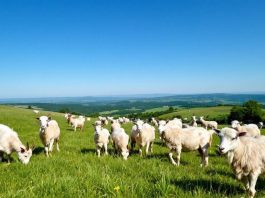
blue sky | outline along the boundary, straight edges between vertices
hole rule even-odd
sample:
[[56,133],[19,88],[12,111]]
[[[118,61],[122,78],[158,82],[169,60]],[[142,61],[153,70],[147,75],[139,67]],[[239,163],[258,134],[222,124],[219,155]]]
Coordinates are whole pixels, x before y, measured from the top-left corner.
[[89,0],[85,1],[53,0],[2,0],[0,6],[0,98],[26,97],[71,96],[140,94],[157,93],[174,93],[178,94],[227,92],[232,93],[265,91],[265,2],[252,0],[187,0],[183,1],[163,0],[126,0]]

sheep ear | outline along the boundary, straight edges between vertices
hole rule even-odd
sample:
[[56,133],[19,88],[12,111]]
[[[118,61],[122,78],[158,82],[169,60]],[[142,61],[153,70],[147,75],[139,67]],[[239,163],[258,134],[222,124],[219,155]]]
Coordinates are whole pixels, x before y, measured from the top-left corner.
[[238,137],[244,136],[248,133],[246,132],[240,132],[239,134],[238,132]]
[[40,118],[38,117],[35,119],[40,120]]
[[26,150],[29,150],[30,146],[29,148],[29,143],[27,142],[26,146]]
[[51,121],[51,117],[48,117],[48,120]]
[[21,148],[21,153],[24,153],[25,151],[25,149],[21,147],[20,150]]

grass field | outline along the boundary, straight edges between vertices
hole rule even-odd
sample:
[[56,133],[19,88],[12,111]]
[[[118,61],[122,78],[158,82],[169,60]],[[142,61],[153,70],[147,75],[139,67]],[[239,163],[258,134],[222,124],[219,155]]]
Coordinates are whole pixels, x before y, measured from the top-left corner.
[[227,115],[229,114],[232,107],[228,106],[219,106],[215,107],[208,107],[186,109],[182,109],[175,112],[174,112],[160,116],[161,119],[166,119],[178,116],[179,115],[185,118],[185,117],[189,119],[194,115],[198,118],[201,116],[208,117],[206,116],[214,117],[212,116],[223,115]]
[[[62,114],[56,113],[51,113],[52,117],[57,120],[61,128],[61,150],[59,153],[55,150],[51,158],[45,158],[43,151],[43,146],[39,140],[38,129],[38,123],[36,119],[36,115],[30,110],[4,106],[0,106],[0,123],[7,125],[17,131],[23,143],[27,141],[31,143],[35,143],[36,148],[29,164],[26,166],[19,163],[16,154],[12,154],[14,161],[9,165],[4,162],[0,163],[0,197],[188,197],[210,198],[219,197],[245,197],[243,185],[235,180],[234,176],[225,158],[217,156],[215,152],[215,147],[218,143],[218,139],[215,136],[213,146],[210,151],[209,167],[205,168],[199,168],[200,159],[197,152],[185,153],[182,154],[180,167],[175,167],[170,164],[168,157],[168,149],[162,146],[159,142],[158,137],[154,148],[154,152],[151,156],[140,157],[134,152],[127,161],[123,161],[120,157],[114,155],[110,144],[110,155],[99,158],[95,155],[95,148],[93,140],[93,130],[91,123],[87,123],[84,132],[79,132],[74,133],[68,126]],[[261,176],[256,186],[257,192],[257,197],[265,197],[265,178]],[[212,108],[203,109],[194,109],[199,113],[206,113],[211,114],[213,110]],[[124,126],[127,132],[131,130],[131,123]],[[48,114],[48,112],[42,112],[42,114]],[[186,114],[182,117],[191,115]]]

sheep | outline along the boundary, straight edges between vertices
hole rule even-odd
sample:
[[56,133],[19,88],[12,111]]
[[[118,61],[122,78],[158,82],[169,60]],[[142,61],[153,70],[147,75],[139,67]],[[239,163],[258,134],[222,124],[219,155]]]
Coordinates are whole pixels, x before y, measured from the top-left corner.
[[102,121],[101,120],[97,120],[96,122],[95,120],[95,125],[99,125],[98,126],[102,125]]
[[33,147],[31,148],[30,148],[28,143],[27,142],[27,146],[24,146],[20,140],[17,133],[7,126],[2,124],[0,124],[0,161],[2,161],[4,153],[6,153],[8,156],[8,163],[10,163],[10,157],[13,152],[17,152],[18,158],[21,163],[26,165],[27,164],[29,163],[30,159],[32,156]]
[[196,116],[192,116],[192,120],[190,125],[193,127],[197,127],[197,121]]
[[125,117],[123,117],[123,123],[126,123],[124,124],[129,123],[130,123],[130,119]]
[[263,122],[259,122],[258,124],[260,129],[264,128],[263,127]]
[[121,126],[118,120],[113,120],[112,123],[111,128],[111,132],[113,132],[115,128],[121,128]]
[[160,135],[160,139],[162,139],[161,134],[162,136],[162,134],[165,130],[167,128],[182,128],[182,124],[183,125],[181,120],[176,118],[172,120],[167,122],[163,121],[160,121],[159,124],[158,131]]
[[60,151],[59,146],[60,133],[60,129],[58,123],[54,120],[51,119],[51,117],[43,116],[40,117],[36,119],[39,120],[40,128],[39,132],[40,138],[44,146],[45,153],[48,158],[53,149],[53,144],[55,140],[56,143],[57,151]]
[[200,117],[200,121],[202,125],[202,127],[204,127],[206,129],[210,128],[211,129],[217,129],[218,127],[218,123],[215,121],[205,121],[203,116]]
[[128,145],[129,141],[129,136],[126,134],[124,129],[117,125],[114,125],[113,128],[112,135],[111,133],[113,144],[113,146],[116,152],[121,154],[122,155],[124,160],[127,160],[129,155]]
[[[162,137],[170,151],[169,156],[170,160],[173,165],[178,166],[180,165],[180,158],[182,149],[189,151],[198,150],[201,156],[201,166],[208,166],[208,149],[210,146],[211,136],[211,132],[201,127],[192,127],[183,129],[177,127],[173,128],[169,127],[163,131],[162,136]],[[177,155],[177,163],[173,158],[173,151],[176,151]]]
[[137,142],[136,138],[137,139],[139,135],[139,132],[137,126],[137,122],[139,125],[143,125],[145,123],[141,120],[137,120],[135,123],[135,125],[133,125],[131,132],[131,138],[130,136],[131,140],[131,149],[133,152],[136,142]]
[[87,117],[87,121],[91,121],[91,118],[89,117]]
[[137,134],[135,139],[137,144],[139,147],[139,153],[141,157],[142,155],[142,147],[145,147],[146,145],[146,154],[147,156],[150,150],[151,154],[153,151],[153,144],[155,140],[155,128],[147,123],[142,124],[142,123],[138,121],[136,124],[138,134]]
[[151,123],[155,126],[158,127],[158,122],[153,116],[151,119]]
[[32,111],[36,114],[39,114],[39,111],[38,110],[34,110]]
[[85,117],[81,116],[80,116],[77,118],[70,117],[70,122],[72,126],[73,128],[74,126],[74,130],[76,133],[76,129],[79,128],[81,129],[79,130],[83,131],[84,126],[85,122]]
[[93,125],[95,130],[94,133],[94,141],[96,145],[96,150],[98,157],[100,157],[100,153],[102,149],[103,148],[104,148],[105,154],[106,155],[108,155],[108,148],[107,148],[108,146],[110,135],[109,131],[106,129],[101,127],[103,126],[99,125],[95,125],[95,124]]
[[238,131],[239,132],[246,132],[248,136],[254,136],[252,137],[259,136],[261,134],[260,131],[260,130],[257,125],[253,124],[250,124],[241,126],[239,122],[240,121],[235,120],[231,122],[231,127]]
[[247,132],[238,132],[237,130],[230,128],[224,128],[221,130],[215,130],[220,138],[220,142],[219,151],[222,154],[227,154],[228,161],[238,180],[242,181],[249,196],[249,197],[253,198],[256,192],[255,187],[259,175],[265,172],[265,136],[254,137],[246,136]]

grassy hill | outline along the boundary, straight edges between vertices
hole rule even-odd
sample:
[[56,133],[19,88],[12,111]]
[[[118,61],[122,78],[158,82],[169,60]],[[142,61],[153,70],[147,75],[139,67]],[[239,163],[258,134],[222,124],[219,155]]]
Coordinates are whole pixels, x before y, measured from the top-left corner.
[[[13,162],[9,165],[4,162],[0,162],[0,197],[197,197],[201,198],[234,197],[241,197],[245,196],[243,186],[235,180],[234,176],[228,165],[226,158],[215,155],[215,147],[218,143],[218,139],[214,136],[214,144],[210,150],[209,167],[205,168],[199,168],[200,159],[197,152],[185,153],[182,154],[180,167],[175,167],[170,164],[168,157],[168,149],[162,146],[157,136],[153,154],[140,158],[137,153],[132,153],[127,162],[123,161],[119,156],[115,156],[111,145],[109,145],[110,151],[110,155],[99,158],[95,155],[95,148],[93,140],[93,129],[90,123],[86,123],[84,132],[74,132],[67,124],[62,114],[50,112],[40,112],[45,115],[50,114],[59,123],[61,130],[61,142],[60,144],[61,150],[58,154],[55,150],[51,158],[45,158],[43,151],[43,146],[39,140],[38,129],[38,124],[36,120],[36,115],[30,110],[23,109],[6,106],[0,106],[0,123],[5,124],[17,131],[23,143],[29,141],[31,144],[35,142],[36,148],[32,157],[29,165],[25,166],[18,162],[16,154],[13,154]],[[257,197],[265,197],[265,177],[260,177],[257,186]],[[191,109],[199,114],[203,113],[210,115],[214,109],[208,108],[200,109]],[[123,126],[129,134],[132,125],[130,124]],[[225,109],[216,111],[225,113]],[[182,114],[189,116],[189,109],[187,114]]]

